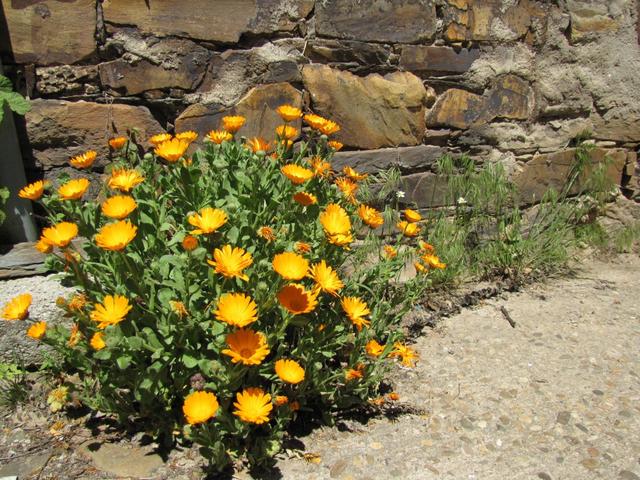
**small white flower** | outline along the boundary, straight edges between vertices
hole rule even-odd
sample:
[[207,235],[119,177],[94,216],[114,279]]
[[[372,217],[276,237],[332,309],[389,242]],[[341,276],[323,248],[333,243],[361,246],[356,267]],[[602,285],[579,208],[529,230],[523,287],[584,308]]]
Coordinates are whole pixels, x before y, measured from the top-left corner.
[[401,190],[397,191],[396,194],[397,198],[404,198],[405,196],[405,192]]
[[457,203],[461,205],[463,205],[467,203],[467,202],[464,197],[460,197],[457,199]]

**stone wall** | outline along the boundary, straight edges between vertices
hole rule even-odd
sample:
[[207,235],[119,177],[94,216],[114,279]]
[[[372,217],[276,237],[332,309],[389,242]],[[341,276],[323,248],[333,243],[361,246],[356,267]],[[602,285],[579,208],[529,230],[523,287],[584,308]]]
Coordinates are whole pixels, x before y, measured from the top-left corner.
[[438,179],[432,171],[435,160],[445,152],[468,152],[481,161],[501,161],[533,202],[545,186],[559,184],[570,163],[572,139],[588,129],[599,146],[593,161],[612,158],[611,174],[629,197],[637,194],[637,150],[640,143],[640,52],[638,36],[639,5],[636,0],[171,0],[0,0],[0,53],[10,75],[34,102],[23,128],[22,143],[30,177],[49,176],[65,166],[69,157],[92,147],[101,153],[98,171],[108,161],[107,138],[137,127],[141,139],[162,131],[196,130],[202,134],[216,127],[224,114],[239,113],[250,117],[242,135],[272,138],[277,119],[272,109],[283,102],[300,105],[338,121],[344,127],[337,137],[346,147],[337,156],[337,165],[352,164],[367,172],[397,164],[404,176],[407,199],[425,207],[438,204]]

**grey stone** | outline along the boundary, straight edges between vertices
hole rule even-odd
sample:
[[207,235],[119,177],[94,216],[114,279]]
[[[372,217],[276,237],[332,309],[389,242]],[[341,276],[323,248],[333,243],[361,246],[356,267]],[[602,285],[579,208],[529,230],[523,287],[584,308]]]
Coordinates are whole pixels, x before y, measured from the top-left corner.
[[556,420],[556,422],[561,424],[566,426],[569,422],[571,418],[571,413],[567,411],[562,411],[558,413]]
[[407,45],[402,47],[400,59],[400,66],[405,69],[414,72],[435,74],[462,73],[466,72],[480,55],[479,49],[464,49],[455,50],[450,47],[438,46]]
[[621,470],[619,473],[618,477],[623,480],[640,480],[640,476],[628,470]]
[[447,198],[447,179],[427,171],[427,173],[417,173],[401,177],[401,189],[406,193],[402,201],[408,205],[415,204],[420,208],[441,207],[449,204],[453,201]]
[[48,452],[31,455],[9,462],[0,467],[0,477],[19,478],[28,477],[44,467],[52,455],[51,451]]
[[89,94],[96,93],[99,89],[97,85],[98,71],[95,66],[83,66],[61,65],[63,66],[45,67],[40,67],[36,68],[36,76],[37,80],[36,87],[38,92],[42,95],[52,95],[59,94],[63,95],[80,94]]
[[140,447],[133,445],[127,446],[118,444],[106,443],[97,443],[92,440],[82,445],[81,451],[91,459],[97,469],[119,476],[139,478],[152,477],[157,469],[164,465],[162,458],[149,447]]
[[446,149],[440,147],[424,145],[410,147],[388,148],[381,149],[358,151],[340,152],[336,153],[333,158],[332,165],[335,170],[341,170],[345,166],[350,166],[354,168],[358,171],[373,173],[393,167],[397,167],[404,174],[427,170],[442,156],[447,153]]

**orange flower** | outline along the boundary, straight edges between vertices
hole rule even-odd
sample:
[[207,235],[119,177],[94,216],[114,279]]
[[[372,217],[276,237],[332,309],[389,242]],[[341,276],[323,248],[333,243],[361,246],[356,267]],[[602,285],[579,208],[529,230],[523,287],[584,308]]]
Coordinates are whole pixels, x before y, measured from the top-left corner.
[[245,124],[246,118],[242,116],[226,116],[222,118],[223,128],[228,132],[234,134]]
[[120,220],[126,217],[137,208],[137,204],[133,198],[129,196],[118,195],[109,198],[102,203],[101,208],[103,214],[108,217]]
[[272,265],[275,271],[286,280],[300,280],[305,277],[306,274],[309,267],[308,261],[304,257],[292,252],[284,252],[275,256],[272,262]]
[[270,352],[269,348],[266,342],[266,337],[262,333],[254,331],[250,329],[240,328],[231,333],[226,336],[226,342],[229,348],[221,350],[221,353],[231,357],[232,363],[241,363],[244,365],[259,365]]
[[327,136],[337,132],[341,129],[339,125],[333,121],[327,120],[318,128],[320,132]]
[[328,120],[318,115],[314,114],[307,114],[305,115],[304,116],[304,121],[312,128],[318,130],[325,124]]
[[190,232],[193,235],[210,234],[216,232],[221,227],[227,223],[228,217],[224,211],[216,208],[207,207],[202,209],[198,212],[188,216],[187,221],[193,226],[198,228]]
[[394,247],[389,245],[385,245],[383,248],[385,253],[385,256],[390,259],[393,258],[395,258],[397,255],[397,251]]
[[182,241],[181,243],[183,248],[187,251],[191,251],[198,247],[198,239],[195,237],[190,235],[186,235]]
[[390,392],[387,397],[388,397],[389,400],[393,401],[397,401],[400,399],[400,395],[396,392]]
[[294,244],[294,250],[299,253],[307,253],[311,252],[311,247],[308,243],[299,241]]
[[216,273],[219,273],[226,277],[230,278],[237,277],[246,281],[248,280],[248,275],[241,273],[254,262],[250,253],[239,247],[233,247],[226,245],[220,249],[216,248],[213,253],[214,261],[207,260],[207,263],[215,269]]
[[357,297],[342,297],[341,306],[349,318],[359,331],[361,331],[363,326],[370,326],[370,321],[364,318],[371,313],[366,303],[361,299]]
[[270,147],[270,142],[267,141],[260,137],[254,137],[247,141],[246,145],[251,149],[253,153],[261,152],[265,154],[269,151]]
[[180,159],[184,155],[190,144],[187,140],[176,138],[157,144],[154,153],[169,162],[173,163]]
[[2,318],[9,320],[23,320],[27,318],[29,314],[29,307],[31,306],[32,298],[31,294],[27,293],[16,296],[11,299],[4,307],[2,313]]
[[280,359],[275,362],[275,371],[278,376],[284,383],[297,384],[304,380],[305,376],[305,370],[301,367],[299,363],[293,360],[284,359]]
[[429,254],[427,253],[422,256],[421,259],[427,266],[431,268],[444,269],[446,268],[446,264],[440,261],[439,257],[437,255]]
[[327,144],[329,147],[336,151],[338,151],[342,149],[344,145],[341,142],[337,141],[331,141],[327,142]]
[[315,294],[306,290],[303,285],[297,284],[289,284],[282,288],[277,295],[277,297],[281,305],[288,311],[293,314],[301,314],[308,313],[314,310],[317,305],[317,293]]
[[285,405],[289,402],[289,400],[287,396],[283,395],[277,395],[274,400],[274,404],[278,407]]
[[371,356],[373,357],[377,357],[381,355],[382,354],[384,350],[384,346],[380,344],[374,339],[372,339],[366,344],[365,349],[366,353]]
[[91,320],[98,322],[98,328],[103,329],[108,326],[115,325],[123,321],[128,313],[132,308],[126,297],[119,295],[106,295],[101,304],[95,304],[95,309],[90,313]]
[[257,320],[258,316],[256,303],[248,296],[242,293],[226,293],[221,296],[217,303],[217,308],[214,312],[216,319],[233,326],[242,328]]
[[149,139],[149,143],[150,143],[155,146],[156,146],[166,141],[171,140],[172,136],[171,134],[167,133],[160,133],[162,134],[157,134],[153,136]]
[[106,343],[104,339],[104,333],[102,332],[96,332],[92,337],[90,340],[90,346],[95,350],[100,350],[106,347]]
[[46,254],[50,253],[53,249],[53,245],[46,240],[45,238],[41,237],[37,243],[35,244],[35,248],[39,251],[44,254]]
[[110,138],[108,142],[110,147],[115,150],[121,149],[126,143],[127,142],[127,138],[123,136],[119,136],[119,137]]
[[62,248],[67,247],[73,238],[77,237],[78,231],[78,226],[69,222],[62,222],[51,227],[45,228],[42,233],[43,240],[53,245]]
[[219,408],[219,404],[216,395],[210,392],[201,391],[197,391],[188,395],[183,402],[183,413],[188,424],[193,425],[206,422],[207,421],[215,416]]
[[345,286],[338,276],[337,272],[323,260],[322,261],[314,265],[309,269],[308,276],[314,280],[317,289],[334,296],[338,296],[338,291],[342,289]]
[[290,122],[298,119],[302,116],[302,112],[299,108],[289,105],[285,104],[278,107],[276,111],[281,117],[285,122]]
[[389,356],[392,357],[400,358],[402,364],[408,367],[413,367],[419,358],[419,357],[416,351],[397,341],[394,345],[394,349]]
[[347,382],[358,379],[362,379],[364,374],[364,365],[360,364],[358,364],[355,369],[348,369],[345,373],[345,379]]
[[276,237],[274,233],[272,228],[268,226],[263,226],[259,228],[257,232],[260,237],[269,242],[277,240],[276,239]]
[[112,251],[118,251],[122,250],[136,237],[137,231],[137,227],[132,224],[129,220],[123,220],[104,225],[95,236],[95,243],[101,248]]
[[19,191],[18,195],[20,198],[27,199],[35,201],[41,198],[44,192],[45,185],[43,180],[39,180],[24,187]]
[[135,170],[119,169],[115,169],[111,172],[111,176],[108,182],[109,188],[116,189],[124,192],[128,192],[145,179]]
[[74,167],[80,169],[85,169],[91,167],[95,160],[97,156],[97,152],[91,150],[72,158],[69,163]]
[[191,143],[197,139],[198,135],[196,132],[192,131],[184,131],[186,132],[176,133],[175,138],[179,140],[184,140],[188,142],[189,143]]
[[357,211],[359,217],[370,227],[374,229],[379,227],[383,225],[384,221],[382,214],[377,210],[371,207],[361,204]]
[[410,237],[414,237],[419,234],[421,229],[417,223],[410,223],[406,221],[401,221],[397,223],[397,227],[405,236]]
[[293,140],[298,136],[298,131],[295,127],[288,125],[281,125],[276,127],[275,131],[277,136],[282,139]]
[[316,156],[311,159],[311,166],[313,170],[316,177],[327,177],[331,172],[331,164],[320,157]]
[[173,312],[181,318],[188,316],[188,312],[184,303],[180,301],[174,300],[170,300],[169,304]]
[[306,192],[302,191],[294,194],[293,196],[293,200],[300,204],[304,206],[308,206],[317,203],[317,197],[313,194]]
[[71,329],[69,338],[68,343],[67,341],[68,346],[76,346],[79,341],[82,335],[80,333],[78,324],[74,324]]
[[256,387],[245,388],[242,392],[237,393],[234,405],[236,409],[233,414],[239,417],[242,421],[248,423],[261,424],[269,422],[269,415],[273,408],[271,401],[271,395]]
[[208,133],[207,138],[212,142],[216,144],[220,144],[226,141],[230,141],[234,138],[232,134],[224,130],[213,130]]
[[31,325],[27,331],[27,336],[34,339],[38,340],[42,338],[45,334],[47,326],[47,322],[41,321],[35,323]]
[[58,188],[58,193],[63,200],[76,200],[82,197],[89,186],[90,182],[85,178],[71,180],[67,182]]
[[361,174],[356,171],[351,167],[346,165],[343,169],[343,173],[349,177],[349,179],[357,182],[363,180],[367,178],[368,174]]
[[329,204],[325,210],[320,215],[319,220],[323,227],[328,240],[331,243],[340,246],[344,246],[349,244],[353,241],[351,233],[351,223],[348,215],[342,207],[336,204]]
[[295,164],[287,164],[281,168],[281,172],[293,183],[297,185],[304,183],[309,180],[313,177],[313,172],[305,168]]
[[414,223],[420,221],[422,218],[420,214],[416,211],[411,209],[405,209],[404,211],[405,219],[410,223]]
[[414,262],[414,268],[415,268],[417,273],[426,273],[427,271],[427,267],[423,264],[419,262]]
[[290,409],[295,412],[296,411],[300,410],[300,403],[297,401],[292,401],[290,404]]
[[419,248],[425,252],[434,252],[435,250],[434,246],[428,243],[423,240],[419,240],[418,244]]
[[355,200],[355,195],[358,189],[358,185],[354,182],[348,178],[343,178],[336,179],[335,183],[336,185],[347,199],[352,202],[356,201]]

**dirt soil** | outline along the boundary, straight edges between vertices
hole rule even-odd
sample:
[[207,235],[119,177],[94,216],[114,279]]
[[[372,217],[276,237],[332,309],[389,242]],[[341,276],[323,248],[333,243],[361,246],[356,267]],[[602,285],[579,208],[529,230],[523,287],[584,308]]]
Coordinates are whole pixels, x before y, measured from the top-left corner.
[[[607,479],[640,480],[640,258],[628,255],[605,261],[593,258],[568,277],[526,287],[520,292],[503,294],[445,319],[416,339],[415,347],[423,358],[415,369],[397,369],[391,379],[400,398],[366,420],[344,419],[335,427],[321,427],[298,439],[299,450],[287,450],[278,460],[275,470],[263,478],[304,479],[543,479]],[[104,478],[203,479],[202,464],[195,449],[172,452],[162,459],[140,433],[129,437],[111,426],[106,418],[88,419],[49,414],[37,383],[30,402],[0,417],[0,477],[77,479]],[[233,478],[253,479],[248,471],[237,471]]]

